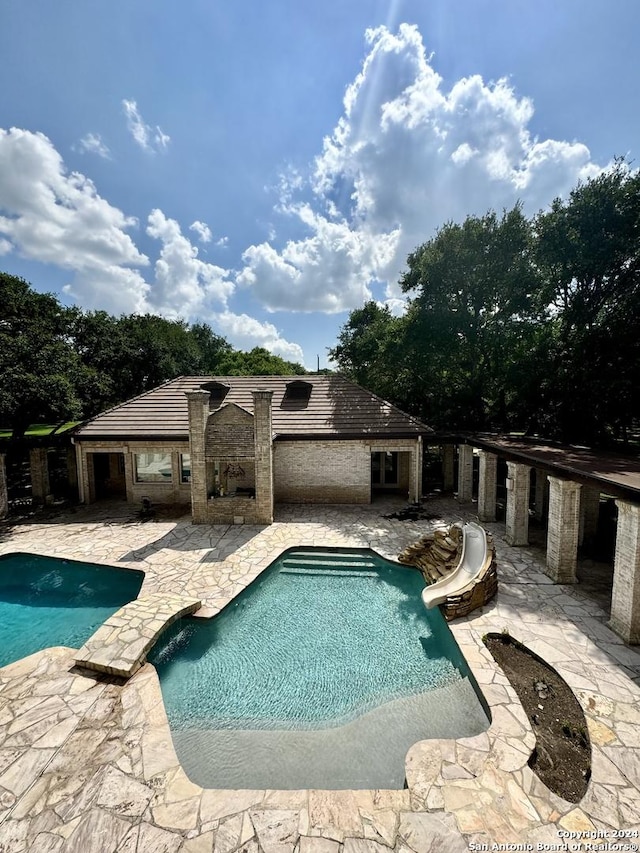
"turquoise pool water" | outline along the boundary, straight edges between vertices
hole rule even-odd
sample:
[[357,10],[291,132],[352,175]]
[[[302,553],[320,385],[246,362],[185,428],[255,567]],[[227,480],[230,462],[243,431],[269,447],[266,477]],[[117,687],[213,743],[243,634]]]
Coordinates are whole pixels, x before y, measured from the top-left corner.
[[79,648],[106,619],[127,602],[137,597],[144,578],[143,572],[22,553],[15,553],[0,556],[0,667],[48,647],[59,646]]
[[287,551],[217,617],[211,620],[190,618],[179,621],[161,637],[148,659],[157,667],[176,749],[188,775],[202,786],[246,788],[351,787],[403,787],[405,752],[415,741],[429,737],[466,737],[487,729],[488,721],[463,657],[440,611],[426,611],[419,596],[425,584],[419,571],[397,566],[371,551],[300,549]]

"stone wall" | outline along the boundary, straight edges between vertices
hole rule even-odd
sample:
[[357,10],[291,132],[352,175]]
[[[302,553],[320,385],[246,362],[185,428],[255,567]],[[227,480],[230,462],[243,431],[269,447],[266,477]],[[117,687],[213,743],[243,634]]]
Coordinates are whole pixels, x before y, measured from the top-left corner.
[[254,439],[254,418],[252,414],[233,404],[229,404],[211,414],[208,419],[205,438],[205,456],[229,459],[253,458],[255,454]]

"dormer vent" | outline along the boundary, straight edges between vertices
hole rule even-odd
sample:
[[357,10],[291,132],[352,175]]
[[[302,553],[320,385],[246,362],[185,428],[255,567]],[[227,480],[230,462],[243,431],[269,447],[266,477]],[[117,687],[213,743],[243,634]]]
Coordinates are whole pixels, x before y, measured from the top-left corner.
[[216,381],[204,383],[200,386],[202,390],[209,392],[210,396],[210,402],[209,406],[211,410],[218,408],[223,402],[230,390],[230,386]]

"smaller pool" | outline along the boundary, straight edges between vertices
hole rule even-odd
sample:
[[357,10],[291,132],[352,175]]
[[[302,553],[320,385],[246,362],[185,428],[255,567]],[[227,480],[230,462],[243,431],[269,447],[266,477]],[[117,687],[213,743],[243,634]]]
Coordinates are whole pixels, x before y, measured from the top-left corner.
[[137,597],[144,578],[144,572],[23,553],[14,553],[0,556],[0,667],[46,648],[56,646],[79,648],[105,620],[126,603]]

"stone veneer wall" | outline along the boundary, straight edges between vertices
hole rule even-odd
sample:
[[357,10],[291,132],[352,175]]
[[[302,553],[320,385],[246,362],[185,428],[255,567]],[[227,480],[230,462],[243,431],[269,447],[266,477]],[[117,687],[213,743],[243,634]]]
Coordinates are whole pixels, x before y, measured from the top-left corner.
[[48,452],[47,448],[36,447],[30,449],[29,453],[30,463],[30,472],[32,487],[32,498],[34,503],[47,503],[51,500],[50,487],[48,464]]
[[275,500],[279,502],[324,503],[369,503],[371,498],[371,449],[369,443],[358,441],[281,441],[274,443],[274,464]]
[[[234,523],[267,524],[273,522],[273,496],[271,391],[253,391],[254,415],[231,403],[213,412],[209,413],[209,393],[205,391],[187,392],[192,472],[191,496],[193,523],[228,524]],[[221,497],[210,496],[214,485],[212,478],[215,464],[222,466],[230,462],[240,464],[245,471],[245,478],[236,485],[255,484],[255,497],[228,495]]]

